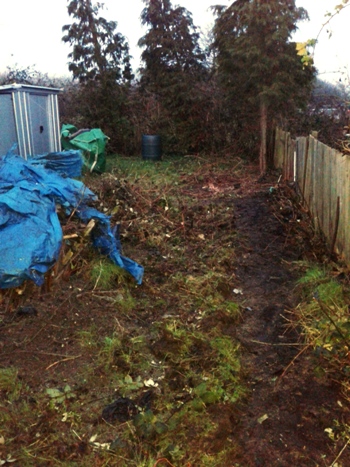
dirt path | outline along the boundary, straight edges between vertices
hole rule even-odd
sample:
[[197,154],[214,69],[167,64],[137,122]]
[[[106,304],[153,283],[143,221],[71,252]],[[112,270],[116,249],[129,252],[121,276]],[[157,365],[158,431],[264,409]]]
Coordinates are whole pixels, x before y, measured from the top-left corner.
[[236,275],[240,282],[243,293],[244,316],[237,333],[243,349],[243,366],[247,374],[247,381],[250,393],[245,405],[241,407],[241,422],[238,433],[243,453],[239,465],[273,467],[350,465],[350,455],[344,451],[338,464],[332,464],[342,446],[336,447],[329,439],[325,429],[331,427],[338,414],[339,389],[333,381],[314,377],[314,363],[310,354],[306,352],[294,359],[303,348],[299,344],[298,333],[286,324],[293,318],[289,311],[298,303],[294,288],[298,273],[293,271],[293,263],[301,254],[286,235],[283,220],[274,215],[271,197],[265,188],[236,200],[236,226],[241,244],[236,269]]

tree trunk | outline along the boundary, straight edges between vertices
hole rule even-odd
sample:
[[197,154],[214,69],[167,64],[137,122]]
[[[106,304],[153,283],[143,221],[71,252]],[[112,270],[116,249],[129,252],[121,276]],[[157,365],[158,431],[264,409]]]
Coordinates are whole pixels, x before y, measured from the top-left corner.
[[260,134],[261,132],[260,144],[259,165],[261,174],[266,173],[267,167],[267,108],[268,108],[266,100],[263,98],[261,98],[260,103]]
[[92,40],[94,48],[94,53],[96,57],[96,63],[98,67],[100,76],[104,74],[105,68],[105,60],[103,56],[101,51],[101,47],[99,42],[97,29],[96,25],[96,21],[93,15],[93,8],[91,0],[87,0],[86,10],[87,18],[89,25],[90,31],[92,35]]

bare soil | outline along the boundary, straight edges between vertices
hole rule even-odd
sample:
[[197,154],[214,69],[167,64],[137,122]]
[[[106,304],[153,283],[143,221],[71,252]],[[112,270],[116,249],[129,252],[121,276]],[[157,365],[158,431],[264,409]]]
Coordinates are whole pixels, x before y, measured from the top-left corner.
[[[217,426],[216,434],[196,447],[215,454],[226,448],[229,442],[234,446],[222,467],[269,467],[350,466],[350,452],[347,448],[333,465],[345,442],[334,443],[325,431],[337,420],[349,423],[348,402],[343,399],[339,383],[329,371],[317,376],[315,369],[319,363],[309,348],[304,347],[292,310],[298,303],[296,281],[300,275],[300,261],[306,257],[316,259],[320,246],[305,214],[287,201],[289,187],[277,187],[278,173],[260,182],[255,168],[250,168],[242,178],[212,173],[209,181],[195,178],[179,187],[180,192],[191,192],[198,200],[197,208],[184,214],[188,240],[194,216],[196,223],[202,215],[201,232],[209,237],[214,229],[231,230],[236,254],[231,264],[226,264],[227,281],[219,286],[223,295],[234,296],[242,310],[241,320],[238,324],[223,314],[206,320],[201,326],[210,328],[214,320],[221,325],[224,334],[238,340],[241,346],[243,379],[248,389],[246,397],[236,404],[215,403],[208,408]],[[93,293],[94,284],[87,280],[83,266],[77,274],[68,274],[46,292],[29,285],[21,296],[8,292],[2,301],[0,332],[0,368],[18,368],[18,378],[27,388],[20,396],[21,400],[5,403],[5,395],[0,407],[10,428],[11,441],[0,446],[0,460],[11,454],[14,458],[22,446],[37,446],[33,459],[19,460],[11,465],[87,465],[85,459],[89,455],[89,465],[119,465],[117,460],[96,454],[92,464],[89,436],[94,434],[103,410],[111,400],[101,394],[100,385],[108,376],[103,368],[96,368],[94,348],[83,351],[77,336],[80,331],[93,327],[102,335],[111,335],[119,328],[131,338],[144,333],[152,323],[166,314],[179,313],[190,322],[192,310],[176,310],[177,298],[174,291],[163,286],[171,275],[176,272],[162,256],[161,249],[146,248],[136,240],[126,240],[130,256],[145,266],[145,281],[141,287],[130,286],[136,305],[129,313],[118,316],[112,303]],[[66,432],[66,425],[57,423],[55,414],[45,406],[38,407],[37,394],[45,388],[62,387],[62,381],[71,384],[77,397],[85,398],[84,421],[86,432],[70,442],[63,436],[48,444],[44,441],[54,432]],[[220,226],[206,222],[206,208],[209,203],[233,207],[234,214]],[[29,411],[40,413],[25,430],[17,418],[16,407],[24,398]],[[150,344],[150,356],[161,357],[176,343],[164,336]],[[191,246],[182,269],[195,273],[195,259],[200,247]],[[80,379],[81,369],[93,367],[97,390]],[[183,383],[180,374],[167,370],[168,386],[178,390]],[[185,460],[166,460],[162,465],[201,467]],[[128,374],[127,363],[119,358],[118,364]],[[146,299],[148,304],[163,301],[163,306],[144,306]],[[204,352],[203,343],[198,343],[197,356]],[[85,257],[83,263],[88,268],[89,257]],[[208,360],[198,364],[207,367]]]
[[[259,466],[331,466],[341,448],[334,445],[327,437],[326,428],[332,427],[336,419],[348,419],[349,413],[340,408],[338,401],[342,400],[339,385],[331,376],[316,377],[315,370],[317,363],[312,354],[302,346],[298,330],[291,311],[299,303],[295,288],[300,270],[295,269],[295,262],[320,252],[320,245],[311,245],[312,227],[308,225],[308,235],[299,228],[298,221],[305,225],[305,214],[287,210],[287,217],[278,214],[281,207],[266,194],[266,190],[260,190],[247,195],[236,201],[236,227],[245,241],[237,262],[237,274],[241,281],[245,297],[245,315],[237,332],[244,348],[243,361],[248,373],[248,384],[251,389],[250,397],[242,409],[244,413],[239,428],[239,437],[242,444],[242,458],[240,465]],[[349,451],[342,454],[340,465],[350,465]]]

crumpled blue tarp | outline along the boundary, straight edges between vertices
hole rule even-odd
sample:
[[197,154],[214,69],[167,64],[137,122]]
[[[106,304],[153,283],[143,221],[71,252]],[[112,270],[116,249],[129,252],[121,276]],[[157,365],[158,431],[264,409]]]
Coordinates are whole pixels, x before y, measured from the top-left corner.
[[[120,242],[115,236],[110,225],[110,218],[104,214],[88,206],[88,203],[96,199],[96,195],[81,182],[70,178],[65,178],[55,171],[45,168],[38,164],[38,157],[27,161],[9,152],[6,156],[0,157],[0,288],[8,288],[18,286],[28,279],[32,280],[38,285],[42,285],[44,281],[44,274],[54,265],[58,258],[62,242],[62,231],[56,211],[56,203],[62,205],[68,213],[74,211],[84,222],[88,222],[92,218],[96,220],[96,224],[91,233],[93,242],[96,247],[118,265],[126,269],[136,280],[139,285],[142,281],[143,267],[120,254]],[[64,169],[60,171],[64,176]]]
[[59,173],[60,175],[70,177],[80,177],[82,172],[83,163],[83,159],[81,150],[69,150],[61,152],[54,152],[46,154],[40,155],[30,156],[29,161],[31,165],[39,165],[47,169],[53,170]]

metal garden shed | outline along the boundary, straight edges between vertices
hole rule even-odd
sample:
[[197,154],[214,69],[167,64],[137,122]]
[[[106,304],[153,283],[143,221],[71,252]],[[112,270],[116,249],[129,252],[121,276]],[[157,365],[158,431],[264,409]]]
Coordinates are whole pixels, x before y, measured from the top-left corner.
[[28,155],[39,155],[51,152],[56,152],[61,150],[60,139],[60,128],[57,96],[60,90],[56,88],[51,88],[38,86],[19,84],[0,86],[0,156],[7,153],[15,142],[18,146],[17,153],[26,159]]

